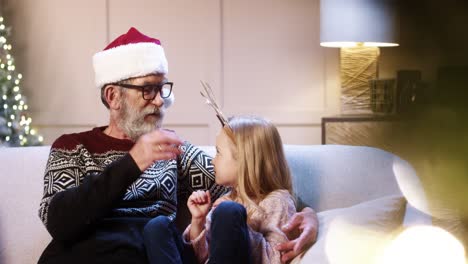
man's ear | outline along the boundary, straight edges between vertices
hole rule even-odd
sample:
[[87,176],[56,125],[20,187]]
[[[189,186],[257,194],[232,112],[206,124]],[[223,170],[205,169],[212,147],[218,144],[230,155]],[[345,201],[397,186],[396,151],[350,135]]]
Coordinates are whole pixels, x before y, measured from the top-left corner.
[[104,97],[109,106],[109,109],[114,110],[119,110],[121,105],[121,97],[122,95],[120,89],[113,85],[107,85],[104,89]]

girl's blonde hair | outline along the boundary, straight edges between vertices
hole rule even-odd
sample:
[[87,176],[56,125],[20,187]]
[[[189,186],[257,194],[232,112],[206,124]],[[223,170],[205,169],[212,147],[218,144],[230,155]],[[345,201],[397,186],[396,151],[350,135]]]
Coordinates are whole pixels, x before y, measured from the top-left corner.
[[290,172],[284,153],[282,141],[277,129],[272,123],[260,117],[252,116],[236,116],[229,119],[229,126],[233,133],[235,142],[233,142],[235,147],[234,156],[238,163],[238,184],[231,194],[231,196],[234,200],[238,200],[247,207],[247,212],[252,211],[248,209],[259,208],[258,203],[266,197],[270,192],[280,189],[285,189],[292,193],[292,184]]

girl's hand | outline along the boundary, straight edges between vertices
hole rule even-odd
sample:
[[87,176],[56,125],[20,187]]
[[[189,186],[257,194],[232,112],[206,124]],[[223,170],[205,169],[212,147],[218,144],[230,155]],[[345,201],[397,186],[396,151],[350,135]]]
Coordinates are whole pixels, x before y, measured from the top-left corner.
[[211,199],[210,194],[208,190],[206,191],[198,190],[200,191],[194,191],[188,199],[187,204],[192,216],[192,223],[193,221],[194,220],[204,220],[209,211],[211,203]]

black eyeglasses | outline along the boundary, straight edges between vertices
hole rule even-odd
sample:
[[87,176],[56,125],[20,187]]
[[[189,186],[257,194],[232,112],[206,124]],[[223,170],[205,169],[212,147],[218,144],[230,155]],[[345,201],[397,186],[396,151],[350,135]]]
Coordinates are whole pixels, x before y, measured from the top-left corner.
[[137,85],[126,84],[116,83],[112,84],[114,85],[129,89],[137,89],[141,90],[143,98],[143,99],[148,100],[154,100],[158,93],[159,93],[162,99],[167,98],[171,95],[173,84],[173,82],[164,82],[166,83],[159,84]]

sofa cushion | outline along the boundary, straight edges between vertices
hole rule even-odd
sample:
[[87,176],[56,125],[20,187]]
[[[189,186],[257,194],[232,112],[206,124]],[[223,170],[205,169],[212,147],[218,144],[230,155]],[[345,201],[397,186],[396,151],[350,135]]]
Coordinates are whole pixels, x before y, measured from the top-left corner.
[[287,159],[293,176],[293,189],[298,202],[298,209],[307,206],[319,212],[332,209],[352,206],[359,203],[390,195],[401,195],[400,189],[395,178],[394,169],[395,164],[403,162],[400,158],[388,152],[376,148],[356,146],[330,145],[311,146],[299,145],[286,145],[285,150]]
[[303,263],[347,263],[345,264],[356,263],[362,264],[369,263],[375,263],[376,258],[379,257],[384,247],[395,234],[400,230],[405,212],[406,200],[401,196],[396,195],[394,196],[388,196],[370,201],[364,202],[351,207],[346,208],[334,209],[318,213],[319,223],[319,232],[317,241],[304,255],[300,261]]

